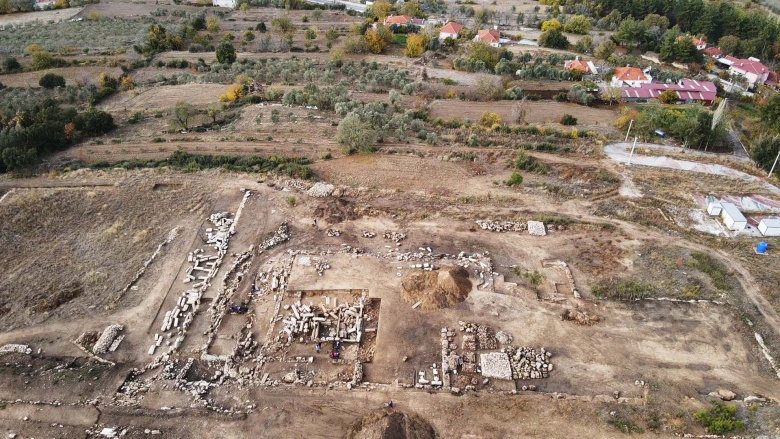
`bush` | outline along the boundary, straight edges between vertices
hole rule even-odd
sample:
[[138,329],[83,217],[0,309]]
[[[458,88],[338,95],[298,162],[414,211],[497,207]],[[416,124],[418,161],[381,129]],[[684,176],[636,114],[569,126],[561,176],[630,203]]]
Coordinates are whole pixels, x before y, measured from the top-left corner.
[[112,115],[104,111],[98,110],[93,107],[77,116],[74,121],[77,129],[87,134],[96,135],[103,134],[115,128]]
[[519,186],[522,185],[523,181],[523,176],[518,172],[513,172],[511,176],[507,182],[507,185],[511,187],[515,186]]
[[21,69],[21,64],[18,62],[16,58],[12,57],[6,57],[3,63],[3,70],[7,73],[13,72]]
[[63,76],[52,73],[46,73],[40,78],[39,83],[40,86],[47,89],[51,89],[57,87],[65,87],[65,80]]
[[489,128],[502,122],[501,116],[494,112],[484,112],[479,120],[479,124],[485,127]]
[[746,427],[744,422],[738,420],[736,416],[736,406],[727,405],[721,401],[711,401],[712,406],[708,409],[694,413],[694,418],[702,424],[707,429],[709,433],[719,435],[736,431],[743,431]]
[[535,159],[527,154],[524,149],[518,149],[516,157],[514,164],[515,169],[544,174],[545,173],[549,172],[549,167],[543,163],[540,162]]
[[577,125],[578,119],[573,116],[569,114],[564,114],[559,122],[563,125],[568,126],[572,126]]
[[357,152],[373,152],[375,149],[372,144],[376,141],[377,133],[367,122],[363,122],[358,115],[354,113],[350,113],[338,124],[337,133],[337,142],[343,146],[345,154],[353,154]]

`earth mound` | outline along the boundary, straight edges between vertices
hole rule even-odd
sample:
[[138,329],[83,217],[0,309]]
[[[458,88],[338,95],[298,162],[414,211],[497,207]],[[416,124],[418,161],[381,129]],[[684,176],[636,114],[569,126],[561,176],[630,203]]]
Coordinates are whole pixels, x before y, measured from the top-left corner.
[[472,288],[472,284],[470,280],[468,271],[464,267],[458,266],[454,267],[443,267],[436,271],[430,271],[416,270],[409,273],[402,279],[402,286],[401,297],[404,301],[414,304],[421,301],[420,307],[425,310],[431,310],[455,306],[466,299]]
[[437,437],[434,430],[427,422],[417,415],[396,411],[389,411],[381,410],[370,413],[362,418],[350,427],[344,439],[434,439]]

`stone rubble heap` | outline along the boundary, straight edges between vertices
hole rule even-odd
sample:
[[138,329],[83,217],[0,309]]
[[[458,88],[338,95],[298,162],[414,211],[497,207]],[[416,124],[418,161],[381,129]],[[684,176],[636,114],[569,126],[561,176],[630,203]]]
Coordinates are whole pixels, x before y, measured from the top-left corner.
[[336,237],[340,236],[342,232],[338,229],[327,229],[326,233],[328,237]]
[[110,351],[115,341],[119,337],[120,333],[124,328],[122,325],[114,324],[105,328],[93,347],[92,351],[96,354],[104,354]]
[[424,388],[428,386],[435,388],[439,388],[443,386],[444,383],[437,367],[437,363],[433,363],[431,367],[431,371],[430,380],[426,378],[428,376],[425,369],[419,370],[417,380],[415,387],[420,388]]
[[282,223],[273,235],[268,238],[261,243],[261,248],[266,250],[272,248],[285,242],[290,239],[289,229],[287,223]]
[[315,263],[315,268],[319,276],[323,275],[324,271],[329,269],[332,267],[326,262],[328,261],[319,261]]
[[10,353],[17,353],[28,354],[28,355],[32,353],[32,349],[28,345],[18,344],[7,344],[0,347],[0,355]]
[[443,385],[446,389],[450,387],[450,377],[449,375],[450,371],[456,371],[458,366],[458,356],[456,352],[457,346],[454,342],[454,338],[456,334],[455,331],[446,327],[441,329],[441,347],[443,380]]
[[522,380],[547,378],[549,373],[553,370],[553,365],[550,360],[552,356],[551,352],[546,351],[544,347],[540,348],[539,351],[528,347],[509,347],[504,350],[508,355],[511,360],[512,372],[512,378]]
[[396,243],[400,243],[403,240],[407,238],[407,235],[403,233],[392,231],[388,231],[384,232],[383,237],[392,241]]
[[505,346],[511,344],[513,340],[513,337],[509,334],[503,331],[500,331],[495,334],[495,337],[498,343]]
[[331,195],[335,189],[335,186],[331,184],[323,182],[318,182],[313,185],[307,192],[309,196],[317,198],[322,198],[327,197]]
[[525,222],[507,221],[478,220],[477,220],[476,223],[479,225],[481,229],[499,233],[514,231],[523,231],[527,230],[528,226]]
[[227,250],[227,243],[229,239],[231,227],[234,221],[229,212],[223,212],[221,213],[216,213],[211,215],[209,219],[216,229],[212,228],[206,228],[206,243],[212,245],[219,253],[224,254]]
[[498,343],[496,339],[491,328],[485,325],[479,325],[477,329],[477,334],[478,346],[480,350],[493,350],[498,348]]
[[544,223],[540,221],[528,221],[527,229],[528,228],[529,235],[536,236],[545,236],[547,233]]
[[374,238],[376,235],[376,233],[368,231],[364,231],[362,234],[363,237],[368,238]]
[[323,342],[338,340],[345,342],[359,343],[362,337],[362,323],[365,299],[361,298],[357,303],[349,304],[345,303],[337,304],[337,299],[326,296],[325,302],[315,306],[312,302],[308,305],[304,304],[299,301],[291,305],[285,305],[284,309],[290,313],[283,320],[284,325],[279,335],[286,334],[288,346],[296,337],[303,341],[305,335],[309,335],[310,339]]
[[489,352],[480,354],[480,364],[481,374],[485,377],[505,380],[509,380],[513,379],[513,372],[509,356],[506,352]]

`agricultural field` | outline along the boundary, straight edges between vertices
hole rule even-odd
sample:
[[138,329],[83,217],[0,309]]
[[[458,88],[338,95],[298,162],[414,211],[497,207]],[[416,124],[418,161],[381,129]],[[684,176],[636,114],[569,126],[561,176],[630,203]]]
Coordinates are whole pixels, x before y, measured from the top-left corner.
[[[650,65],[638,55],[674,32],[661,16],[636,21],[612,14],[523,0],[477,4],[471,2],[377,3],[366,12],[296,1],[252,0],[227,8],[162,1],[104,1],[73,8],[28,12],[16,1],[7,14],[0,4],[0,247],[0,437],[54,437],[493,438],[516,437],[772,437],[780,424],[780,295],[780,240],[761,228],[780,213],[780,181],[765,166],[778,153],[780,94],[762,86],[746,97],[719,87],[713,103],[627,102],[610,80],[616,66],[638,65],[669,85],[686,76],[670,64]],[[381,25],[389,13],[463,22],[464,39],[436,40],[437,24],[422,28]],[[743,229],[708,211],[729,203],[746,216]],[[505,39],[498,48],[471,41],[477,30],[494,28]],[[659,28],[640,42],[626,42],[625,24]],[[739,28],[736,52],[775,51],[752,46],[752,31]],[[563,66],[578,57],[593,63],[600,73],[576,74]],[[697,64],[699,82],[719,75]],[[739,17],[747,25],[760,20],[749,10]]]

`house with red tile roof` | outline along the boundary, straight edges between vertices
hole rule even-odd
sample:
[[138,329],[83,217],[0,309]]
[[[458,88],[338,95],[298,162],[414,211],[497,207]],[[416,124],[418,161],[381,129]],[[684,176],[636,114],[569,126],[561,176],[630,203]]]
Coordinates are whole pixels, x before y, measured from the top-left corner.
[[404,15],[394,16],[396,15],[390,15],[385,19],[384,23],[386,26],[395,25],[399,25],[406,26],[411,24],[418,26],[425,26],[425,20],[423,19],[413,17]]
[[675,84],[659,83],[644,83],[637,87],[626,87],[621,90],[621,96],[624,101],[646,101],[657,99],[663,93],[669,90],[677,93],[678,101],[686,103],[698,102],[708,105],[712,104],[716,98],[717,90],[715,84],[709,81],[699,81],[688,79],[682,79],[679,83]]
[[699,38],[695,36],[681,35],[677,37],[677,41],[680,41],[685,39],[686,38],[690,38],[696,48],[701,51],[705,49],[707,45],[706,40]]
[[501,46],[501,40],[499,31],[494,29],[486,29],[482,30],[479,30],[477,35],[474,39],[475,42],[482,42],[491,46],[497,48]]
[[704,54],[713,58],[717,58],[722,57],[723,53],[721,49],[717,47],[708,47],[703,50]]
[[758,85],[764,84],[769,77],[770,69],[762,63],[756,58],[751,57],[747,59],[742,59],[729,56],[717,59],[719,63],[729,66],[728,70],[733,75],[744,77],[748,85],[748,88],[753,88]]
[[590,61],[586,61],[580,60],[578,56],[575,60],[569,60],[565,61],[564,65],[564,69],[569,70],[578,70],[586,74],[598,74],[598,71],[595,65]]
[[463,29],[463,25],[455,22],[448,22],[440,29],[439,40],[445,40],[446,38],[450,38],[454,40],[459,38],[459,32]]
[[637,87],[643,84],[648,84],[652,82],[652,77],[638,68],[629,66],[627,67],[620,67],[616,68],[612,79],[611,84],[614,87]]

